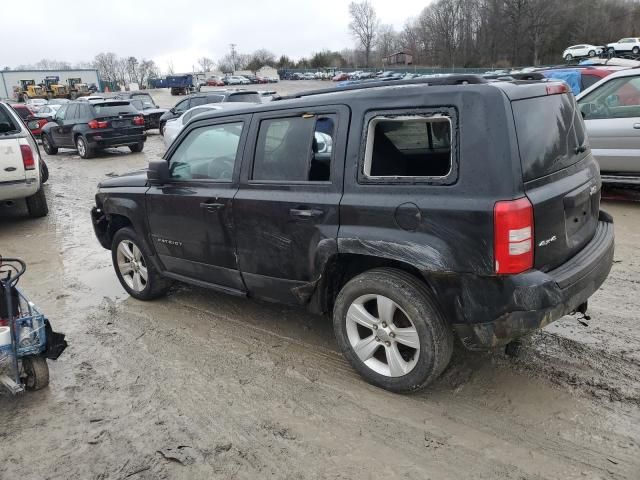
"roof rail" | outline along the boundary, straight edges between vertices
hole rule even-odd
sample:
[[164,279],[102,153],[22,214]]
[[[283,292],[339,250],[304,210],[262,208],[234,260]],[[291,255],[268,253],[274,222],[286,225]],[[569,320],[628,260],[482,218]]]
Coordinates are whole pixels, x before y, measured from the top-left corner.
[[480,75],[468,74],[462,74],[458,75],[454,75],[426,77],[405,80],[399,79],[400,80],[391,79],[383,80],[381,79],[367,80],[342,87],[337,87],[307,91],[287,96],[276,97],[272,100],[282,100],[295,99],[315,95],[366,89],[387,86],[410,85],[423,85],[427,86],[434,85],[459,85],[488,83],[487,80]]

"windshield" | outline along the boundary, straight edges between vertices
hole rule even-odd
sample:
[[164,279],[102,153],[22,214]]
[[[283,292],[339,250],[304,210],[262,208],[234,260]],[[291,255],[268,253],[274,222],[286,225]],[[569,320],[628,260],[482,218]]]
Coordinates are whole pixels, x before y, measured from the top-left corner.
[[586,144],[586,138],[583,120],[572,95],[564,94],[559,94],[521,100],[512,102],[523,173],[523,180],[528,181],[558,171],[575,163],[582,158],[582,153],[579,148]]
[[117,102],[112,103],[108,103],[94,104],[93,107],[95,112],[98,117],[103,117],[136,114],[137,110],[128,102]]

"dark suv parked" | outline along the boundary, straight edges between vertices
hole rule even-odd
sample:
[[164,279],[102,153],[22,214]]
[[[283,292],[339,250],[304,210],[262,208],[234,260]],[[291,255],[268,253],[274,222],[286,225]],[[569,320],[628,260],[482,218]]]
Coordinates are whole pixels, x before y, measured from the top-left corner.
[[154,129],[159,128],[161,116],[168,111],[167,109],[158,107],[151,95],[147,92],[141,91],[132,91],[128,92],[119,92],[112,98],[132,101],[131,104],[139,111],[140,111],[145,121],[145,130]]
[[567,85],[561,82],[487,82],[475,76],[376,83],[306,94],[261,105],[195,117],[184,129],[162,159],[150,162],[148,171],[105,180],[99,186],[92,218],[98,241],[111,252],[116,273],[124,288],[135,298],[148,300],[166,293],[173,279],[259,299],[307,306],[312,312],[331,313],[339,346],[356,370],[373,384],[395,391],[413,391],[433,381],[449,364],[455,335],[471,350],[503,345],[574,311],[585,311],[587,300],[605,280],[613,263],[614,235],[611,216],[599,210],[601,180],[585,136],[583,121]]
[[81,157],[87,159],[93,157],[97,151],[106,148],[124,146],[128,146],[132,152],[142,152],[146,138],[144,132],[144,119],[129,101],[119,100],[110,100],[90,103],[85,101],[76,101],[65,104],[60,107],[51,121],[42,128],[42,141],[45,152],[50,155],[54,155],[58,152],[58,148],[75,148]]
[[226,102],[238,102],[261,103],[261,96],[257,91],[220,89],[191,95],[180,101],[168,111],[161,116],[159,120],[159,125],[160,133],[163,134],[164,126],[168,120],[173,119],[178,117],[191,108],[202,105],[207,104]]

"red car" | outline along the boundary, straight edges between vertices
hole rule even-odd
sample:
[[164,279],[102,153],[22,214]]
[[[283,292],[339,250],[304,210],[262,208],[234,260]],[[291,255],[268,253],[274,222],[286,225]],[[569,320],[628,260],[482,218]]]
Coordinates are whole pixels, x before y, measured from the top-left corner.
[[223,86],[225,85],[223,81],[220,78],[216,77],[212,77],[206,80],[207,87],[208,86]]
[[256,77],[258,84],[265,84],[269,83],[269,81],[268,79],[263,77],[258,76]]
[[344,81],[349,79],[349,75],[346,73],[339,73],[332,78],[333,81]]
[[44,118],[39,118],[35,116],[33,111],[26,105],[22,103],[13,103],[9,105],[16,111],[16,112],[27,126],[31,132],[35,136],[33,137],[39,138],[42,132],[42,127],[49,121]]

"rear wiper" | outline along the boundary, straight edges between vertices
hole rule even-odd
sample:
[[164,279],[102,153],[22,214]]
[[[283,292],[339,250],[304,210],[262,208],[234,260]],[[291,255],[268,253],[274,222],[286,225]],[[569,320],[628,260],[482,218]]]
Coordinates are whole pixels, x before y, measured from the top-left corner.
[[590,146],[586,143],[583,144],[578,146],[577,146],[574,151],[575,151],[575,154],[578,154],[586,152],[589,147]]

